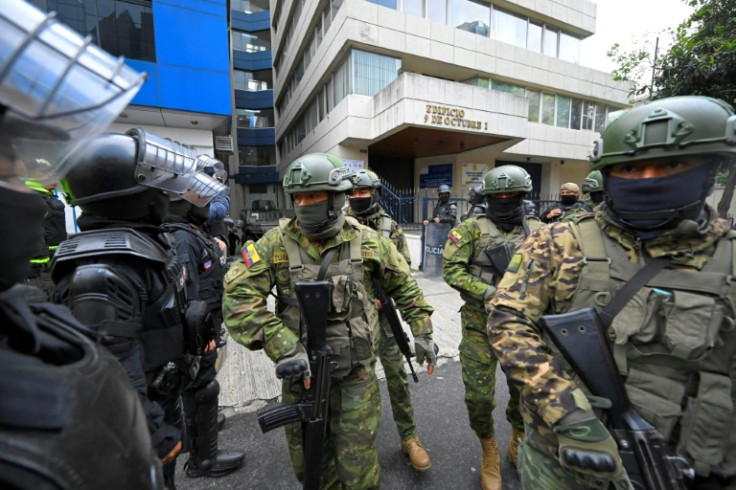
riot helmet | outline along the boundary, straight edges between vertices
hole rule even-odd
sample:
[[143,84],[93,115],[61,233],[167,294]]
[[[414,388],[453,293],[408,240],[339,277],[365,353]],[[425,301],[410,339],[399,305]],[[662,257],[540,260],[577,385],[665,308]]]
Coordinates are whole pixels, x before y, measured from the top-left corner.
[[[632,231],[641,239],[649,239],[667,230],[677,228],[683,223],[683,230],[694,228],[684,221],[696,224],[698,230],[706,223],[705,200],[712,190],[716,175],[724,162],[732,160],[736,152],[736,116],[732,107],[721,100],[700,96],[683,96],[657,100],[628,110],[608,125],[594,145],[590,158],[592,163],[591,168],[602,172],[606,204],[613,219]],[[687,171],[661,177],[628,179],[611,175],[611,168],[619,164],[653,164],[657,162],[698,162]]]
[[603,183],[603,178],[601,173],[599,170],[595,170],[590,172],[583,182],[582,189],[583,193],[589,194],[591,201],[597,205],[602,202],[604,194]]
[[129,103],[144,81],[144,76],[125,65],[121,58],[114,58],[71,29],[55,20],[53,14],[46,14],[23,1],[7,0],[0,3],[0,81],[0,147],[12,159],[17,159],[16,174],[22,178],[32,178],[44,185],[53,182],[70,170],[69,155],[103,131]]
[[[509,231],[522,222],[525,214],[523,206],[523,199],[526,194],[532,191],[532,181],[530,175],[521,167],[514,165],[503,165],[494,168],[485,174],[483,178],[480,193],[485,197],[487,204],[486,215],[504,230]],[[512,196],[502,196],[506,194],[515,194]]]
[[203,206],[198,206],[186,200],[178,195],[172,195],[169,203],[168,210],[171,215],[177,216],[186,219],[188,223],[201,227],[205,225],[209,219],[210,209],[209,202]]
[[349,202],[352,212],[359,216],[373,214],[378,211],[379,205],[379,197],[381,186],[380,178],[372,170],[360,169],[353,176],[353,195],[357,189],[370,189],[370,197],[360,197],[351,195]]
[[283,181],[284,193],[292,195],[298,193],[323,191],[327,193],[327,200],[301,206],[295,204],[295,211],[299,228],[309,239],[320,240],[335,235],[343,225],[345,217],[344,208],[346,194],[352,187],[352,173],[339,158],[332,155],[321,153],[305,154],[298,158],[287,167]]
[[476,205],[474,204],[479,204],[483,202],[484,198],[480,191],[480,185],[474,185],[469,188],[467,194],[467,201],[471,204]]
[[445,204],[449,202],[449,198],[451,197],[451,193],[449,185],[443,184],[439,186],[438,191],[438,195],[440,204]]

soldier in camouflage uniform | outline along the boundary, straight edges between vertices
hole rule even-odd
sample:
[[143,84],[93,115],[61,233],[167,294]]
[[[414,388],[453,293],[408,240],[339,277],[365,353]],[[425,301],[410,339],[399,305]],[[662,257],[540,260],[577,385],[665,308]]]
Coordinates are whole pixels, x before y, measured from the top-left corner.
[[[337,368],[332,369],[328,424],[321,471],[321,485],[325,488],[379,488],[380,476],[376,446],[376,437],[380,414],[380,402],[373,350],[378,336],[378,314],[374,300],[373,279],[377,278],[387,295],[394,299],[398,308],[414,333],[417,361],[435,365],[430,316],[433,310],[426,302],[404,259],[393,244],[342,212],[347,193],[352,187],[350,172],[337,157],[325,154],[307,154],[291,163],[284,174],[284,189],[294,200],[296,217],[282,222],[256,242],[248,241],[243,248],[243,257],[233,264],[225,278],[224,320],[233,339],[251,349],[263,349],[276,364],[276,376],[284,379],[282,393],[285,404],[303,397],[302,385],[308,389],[310,375],[305,336],[294,291],[295,282],[316,280],[322,261],[327,260],[326,279],[333,283],[332,307],[327,314],[326,336]],[[293,466],[298,479],[302,481],[304,474],[300,424],[286,425],[286,434]],[[276,314],[269,312],[266,305],[267,296],[275,285],[277,293]]]
[[525,439],[518,454],[520,475],[523,488],[577,489],[590,488],[631,488],[614,441],[585,394],[585,389],[538,321],[543,314],[573,311],[589,306],[601,310],[645,264],[662,257],[668,265],[635,291],[635,295],[615,313],[608,329],[614,358],[634,408],[661,433],[671,450],[687,460],[697,476],[686,484],[688,488],[736,488],[735,383],[736,347],[734,270],[733,231],[706,203],[719,168],[735,159],[734,109],[719,100],[694,96],[662,99],[629,110],[606,128],[591,153],[592,169],[601,170],[607,197],[594,214],[572,223],[556,223],[534,232],[513,258],[492,302],[488,325],[489,340],[506,372],[522,390]]
[[585,203],[585,208],[591,213],[595,207],[602,202],[604,198],[603,179],[601,172],[598,169],[590,172],[583,182],[582,188],[583,192],[589,194],[589,198]]
[[579,186],[571,181],[561,186],[559,203],[554,204],[540,215],[540,219],[545,223],[550,223],[558,221],[569,221],[578,216],[585,207],[583,202],[579,200],[580,190]]
[[[489,346],[486,331],[487,316],[484,303],[494,294],[504,270],[503,257],[507,261],[528,235],[530,226],[535,229],[542,224],[537,219],[527,222],[523,208],[522,198],[533,189],[531,178],[524,169],[513,165],[504,165],[493,169],[484,176],[480,193],[486,197],[487,211],[485,215],[469,218],[452,230],[444,249],[443,277],[449,285],[460,292],[465,303],[461,310],[463,335],[459,350],[466,395],[465,399],[471,426],[480,440],[482,448],[482,482],[484,490],[501,488],[500,457],[495,435],[492,412],[496,405],[494,398],[497,360]],[[519,409],[519,392],[514,385],[509,384],[510,398],[505,415],[513,430],[507,457],[515,464],[518,444],[524,429]],[[493,262],[486,254],[486,250],[496,250],[502,258],[500,262]]]
[[[414,468],[421,471],[429,469],[431,465],[430,458],[417,437],[414,415],[403,357],[385,315],[381,313],[377,353],[384,368],[393,416],[401,439],[402,448],[409,456]],[[378,200],[381,186],[381,181],[375,173],[369,170],[359,170],[353,178],[354,188],[349,200],[349,215],[355,217],[360,223],[369,227],[384,237],[390,239],[409,266],[411,261],[406,238],[402,229],[381,207]]]

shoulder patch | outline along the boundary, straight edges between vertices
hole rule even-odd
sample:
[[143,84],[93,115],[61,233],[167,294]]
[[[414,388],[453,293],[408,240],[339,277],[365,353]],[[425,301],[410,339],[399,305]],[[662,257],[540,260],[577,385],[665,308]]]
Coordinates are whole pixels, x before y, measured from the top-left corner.
[[261,261],[261,259],[255,247],[253,242],[249,242],[243,249],[242,253],[245,263],[248,268]]
[[458,243],[462,238],[462,235],[455,229],[453,229],[450,233],[449,237],[454,243]]
[[517,272],[519,269],[520,265],[522,261],[522,254],[517,253],[513,255],[506,269],[506,271],[513,272]]
[[245,266],[239,262],[235,262],[230,268],[224,278],[224,282],[226,286],[235,282],[248,271]]
[[375,257],[376,253],[374,250],[363,247],[361,247],[361,257],[364,259],[371,259]]
[[278,250],[274,252],[272,259],[272,263],[276,264],[277,263],[288,263],[288,254],[284,251],[283,251]]

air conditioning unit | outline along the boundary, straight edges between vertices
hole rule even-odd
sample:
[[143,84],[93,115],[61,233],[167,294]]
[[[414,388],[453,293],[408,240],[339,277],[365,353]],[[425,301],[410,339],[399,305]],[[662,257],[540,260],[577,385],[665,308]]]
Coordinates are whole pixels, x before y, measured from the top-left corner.
[[232,154],[234,150],[233,149],[233,141],[231,136],[215,136],[215,150],[219,152],[229,153]]

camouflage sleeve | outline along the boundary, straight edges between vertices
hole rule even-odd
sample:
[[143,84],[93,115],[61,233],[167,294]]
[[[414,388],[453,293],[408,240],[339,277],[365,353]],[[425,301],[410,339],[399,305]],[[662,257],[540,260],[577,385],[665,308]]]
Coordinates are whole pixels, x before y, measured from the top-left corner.
[[274,269],[271,260],[273,247],[281,244],[279,229],[272,229],[257,242],[248,241],[243,247],[243,255],[231,267],[224,279],[223,319],[230,334],[237,342],[252,350],[263,348],[268,356],[275,362],[291,349],[300,340],[280,319],[267,309],[267,297],[275,283]]
[[449,237],[445,245],[443,255],[443,268],[442,275],[446,283],[464,295],[483,303],[484,295],[489,286],[469,273],[468,268],[471,260],[479,243],[480,229],[474,219],[468,219],[460,224],[450,232]]
[[393,298],[402,317],[410,326],[414,336],[433,333],[430,317],[434,310],[426,301],[420,288],[411,274],[408,264],[391,240],[379,236],[378,247],[380,251],[381,262],[378,266],[381,285],[388,296]]
[[393,219],[391,222],[391,228],[390,239],[395,245],[399,252],[404,258],[409,266],[411,265],[411,259],[408,245],[406,237],[402,229]]
[[539,319],[551,307],[556,312],[565,311],[576,288],[583,262],[583,255],[568,224],[556,223],[534,231],[513,257],[493,299],[487,325],[489,342],[505,372],[521,389],[522,397],[529,408],[551,426],[576,407],[571,394],[576,385],[562,369],[541,336]]

